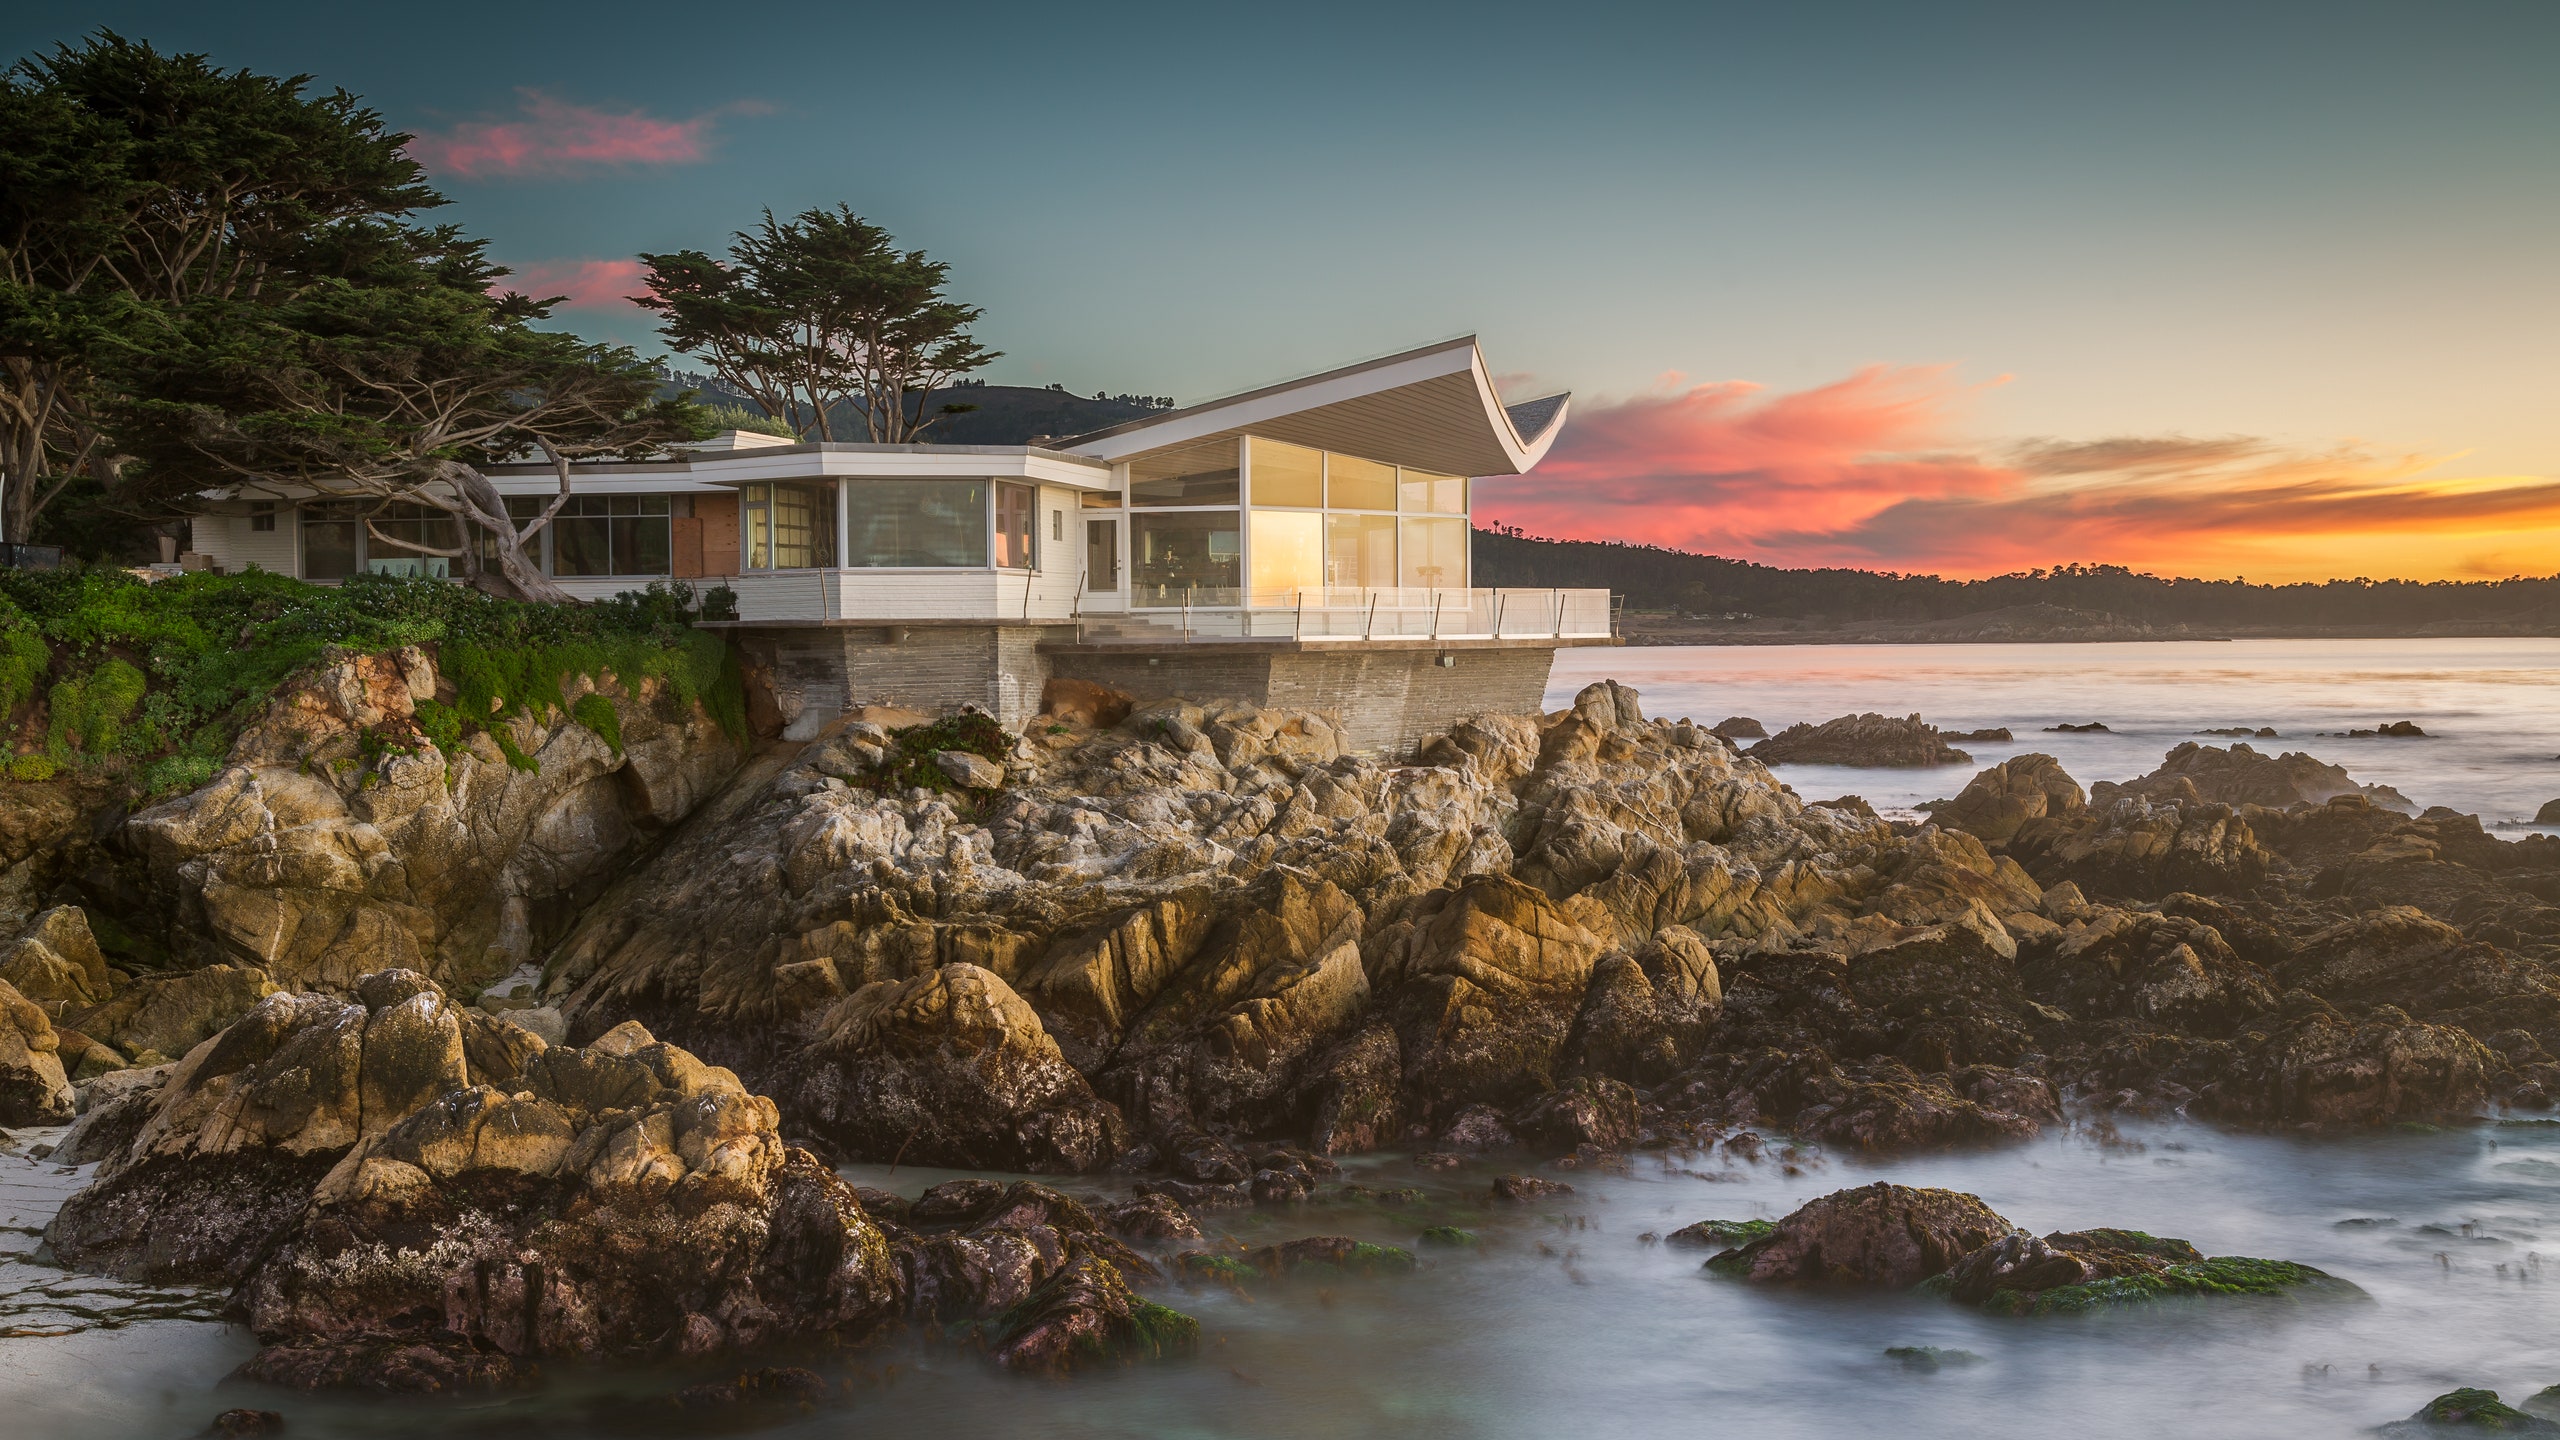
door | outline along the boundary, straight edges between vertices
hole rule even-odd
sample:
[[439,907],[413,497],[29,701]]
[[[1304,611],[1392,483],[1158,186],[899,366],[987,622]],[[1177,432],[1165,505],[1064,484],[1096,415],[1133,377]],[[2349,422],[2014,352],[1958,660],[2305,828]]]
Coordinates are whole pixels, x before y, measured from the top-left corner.
[[1089,591],[1117,591],[1120,587],[1120,554],[1118,538],[1118,522],[1114,520],[1088,520],[1085,564],[1085,588]]

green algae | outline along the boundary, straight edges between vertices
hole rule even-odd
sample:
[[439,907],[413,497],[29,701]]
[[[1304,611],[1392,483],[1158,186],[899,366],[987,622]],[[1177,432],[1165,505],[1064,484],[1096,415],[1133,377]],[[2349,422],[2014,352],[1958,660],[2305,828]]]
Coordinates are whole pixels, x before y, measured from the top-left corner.
[[1986,1357],[1963,1349],[1944,1349],[1933,1346],[1898,1346],[1885,1348],[1884,1355],[1899,1362],[1904,1369],[1917,1372],[1932,1372],[1951,1367],[1965,1367],[1986,1363]]
[[1178,1273],[1186,1279],[1204,1281],[1240,1288],[1248,1283],[1266,1278],[1260,1269],[1236,1257],[1193,1251],[1179,1254],[1174,1261]]
[[2560,1434],[2560,1425],[2505,1405],[2494,1391],[2477,1388],[2461,1388],[2436,1397],[2407,1420],[2383,1428],[2385,1433],[2410,1434],[2457,1428],[2509,1433]]
[[[2315,1268],[2294,1262],[2241,1257],[2210,1257],[2200,1261],[2172,1264],[2158,1272],[2114,1277],[2035,1292],[1997,1290],[1981,1308],[1991,1313],[2023,1316],[2080,1313],[2123,1305],[2184,1296],[2292,1296],[2305,1289],[2355,1291],[2352,1285]],[[1952,1282],[1940,1275],[1920,1287],[1942,1295],[1951,1292]]]
[[1140,1300],[1132,1308],[1130,1319],[1131,1334],[1128,1343],[1129,1350],[1145,1359],[1161,1359],[1189,1353],[1197,1348],[1202,1328],[1196,1318],[1155,1302]]
[[1422,1246],[1455,1248],[1472,1248],[1482,1245],[1481,1238],[1473,1232],[1459,1227],[1442,1225],[1426,1228],[1420,1233],[1419,1242]]

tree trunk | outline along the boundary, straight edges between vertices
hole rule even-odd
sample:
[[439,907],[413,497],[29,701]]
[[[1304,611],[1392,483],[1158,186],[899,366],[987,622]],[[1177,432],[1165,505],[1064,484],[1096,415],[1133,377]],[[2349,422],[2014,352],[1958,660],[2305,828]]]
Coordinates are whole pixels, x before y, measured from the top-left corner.
[[486,593],[508,598],[557,603],[581,603],[527,560],[523,552],[523,538],[507,515],[504,499],[491,482],[472,465],[453,464],[447,470],[448,477],[462,493],[471,527],[493,533],[498,540],[496,572],[474,566],[467,572],[467,581]]

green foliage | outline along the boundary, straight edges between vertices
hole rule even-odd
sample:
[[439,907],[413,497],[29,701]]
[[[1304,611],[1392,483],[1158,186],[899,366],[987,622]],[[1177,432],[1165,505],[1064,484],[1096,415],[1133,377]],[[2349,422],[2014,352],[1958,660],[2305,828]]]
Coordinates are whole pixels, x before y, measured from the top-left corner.
[[572,718],[604,740],[617,758],[623,751],[619,714],[612,700],[600,691],[591,691],[577,700],[571,710]]
[[141,672],[122,658],[111,658],[88,676],[66,679],[53,686],[49,698],[50,720],[46,751],[59,762],[80,754],[104,756],[115,752],[124,737],[125,724],[144,697],[146,682]]
[[1475,1248],[1481,1244],[1481,1239],[1473,1232],[1459,1227],[1443,1225],[1426,1228],[1420,1233],[1419,1244],[1428,1247],[1463,1248]]
[[4,717],[21,703],[34,697],[52,659],[51,651],[31,626],[22,625],[0,632],[0,717]]
[[51,779],[60,771],[57,763],[47,755],[36,753],[11,756],[7,768],[10,779],[25,782],[38,782]]
[[767,210],[758,229],[738,233],[725,261],[696,250],[643,255],[649,294],[636,302],[662,315],[661,334],[676,348],[707,361],[719,379],[802,437],[837,440],[836,426],[860,424],[871,442],[911,442],[943,415],[975,407],[933,402],[935,392],[1000,356],[981,347],[968,331],[982,313],[945,295],[949,265],[897,247],[891,234],[839,205],[779,221]]
[[932,757],[939,752],[952,749],[978,755],[1002,766],[1012,753],[1013,736],[991,717],[975,712],[967,712],[921,725],[890,731],[894,748],[883,764],[860,782],[881,793],[893,793],[914,787],[964,798],[969,793],[944,773]]
[[2179,1296],[2288,1296],[2305,1289],[2353,1291],[2353,1286],[2313,1267],[2292,1262],[2239,1257],[2210,1257],[2196,1262],[2171,1264],[2159,1272],[2125,1275],[2029,1293],[2001,1289],[1982,1308],[1993,1313],[2016,1315],[2068,1314]]
[[[538,604],[497,599],[460,585],[418,577],[358,576],[329,589],[258,571],[224,577],[201,572],[148,584],[118,570],[14,571],[0,571],[0,695],[33,696],[50,680],[46,764],[56,767],[122,753],[139,759],[137,778],[149,794],[204,783],[242,726],[285,681],[341,653],[374,653],[411,645],[436,645],[442,672],[461,692],[452,704],[426,700],[417,707],[416,730],[448,755],[475,729],[491,729],[513,764],[533,765],[504,733],[504,720],[523,714],[544,722],[564,713],[620,749],[622,714],[606,696],[590,695],[573,707],[563,697],[566,676],[617,681],[632,696],[654,679],[675,708],[699,704],[741,745],[747,740],[742,673],[722,636],[691,628],[695,596],[681,581],[595,604]],[[34,766],[11,766],[12,777],[26,780]]]
[[711,403],[702,407],[703,419],[716,432],[738,430],[798,440],[798,434],[787,422],[744,406]]

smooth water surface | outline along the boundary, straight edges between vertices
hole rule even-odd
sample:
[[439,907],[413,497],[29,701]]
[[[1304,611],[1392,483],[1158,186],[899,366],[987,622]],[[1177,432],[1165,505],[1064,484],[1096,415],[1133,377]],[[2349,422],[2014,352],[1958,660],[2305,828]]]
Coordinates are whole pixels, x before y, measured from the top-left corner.
[[[2346,768],[2360,782],[2392,785],[2420,807],[2443,805],[2520,834],[2543,803],[2560,796],[2560,638],[2041,644],[1596,648],[1559,651],[1545,701],[1553,709],[1596,678],[1614,678],[1643,692],[1646,713],[1713,724],[1735,714],[1759,719],[1770,731],[1853,713],[1917,714],[1946,731],[2009,727],[2014,743],[1960,742],[1974,765],[1920,771],[1787,765],[1780,776],[1809,800],[1855,792],[1881,810],[1897,811],[1959,791],[1974,771],[2025,752],[2050,753],[2082,784],[2135,778],[2156,768],[2166,750],[2188,740],[2221,747],[2235,741],[2194,732],[2236,726],[2276,728],[2282,738],[2244,741],[2267,754],[2299,750]],[[2416,721],[2428,739],[2341,738],[2339,731]],[[2106,734],[2043,733],[2046,726],[2094,721],[2108,725]]]
[[[2511,1402],[2560,1379],[2551,1337],[2560,1318],[2560,1242],[2560,1125],[2507,1124],[2316,1142],[2166,1125],[2098,1136],[2077,1132],[1997,1151],[1873,1163],[1639,1156],[1624,1174],[1567,1173],[1578,1194],[1537,1206],[1495,1208],[1480,1200],[1501,1159],[1435,1172],[1401,1160],[1355,1162],[1344,1180],[1425,1189],[1425,1203],[1399,1208],[1356,1202],[1204,1214],[1204,1225],[1253,1243],[1320,1232],[1410,1245],[1426,1223],[1468,1224],[1487,1242],[1478,1253],[1425,1252],[1426,1268],[1405,1279],[1287,1287],[1246,1296],[1160,1284],[1148,1288],[1203,1320],[1207,1343],[1198,1357],[1053,1383],[1002,1375],[966,1352],[909,1343],[814,1365],[844,1383],[842,1404],[760,1431],[777,1436],[1534,1437],[1854,1436],[2350,1436],[2462,1384],[2499,1388]],[[1702,1273],[1702,1253],[1648,1240],[1697,1219],[1776,1216],[1817,1195],[1881,1178],[1966,1189],[2038,1231],[2111,1223],[2187,1237],[2208,1251],[2301,1259],[2354,1282],[2365,1298],[2180,1300],[2095,1316],[1995,1319],[1919,1295],[1772,1292]],[[234,1403],[283,1409],[293,1437],[672,1434],[653,1398],[695,1377],[664,1369],[609,1377],[558,1373],[540,1393],[499,1402],[319,1401],[217,1383],[252,1347],[237,1329],[165,1320],[44,1340],[0,1340],[0,1410],[12,1433],[62,1440],[185,1436]],[[1910,1373],[1882,1352],[1906,1344],[1971,1350],[1983,1365]],[[938,1175],[863,1168],[855,1178],[915,1193]],[[23,1286],[38,1267],[18,1262],[8,1281]]]

